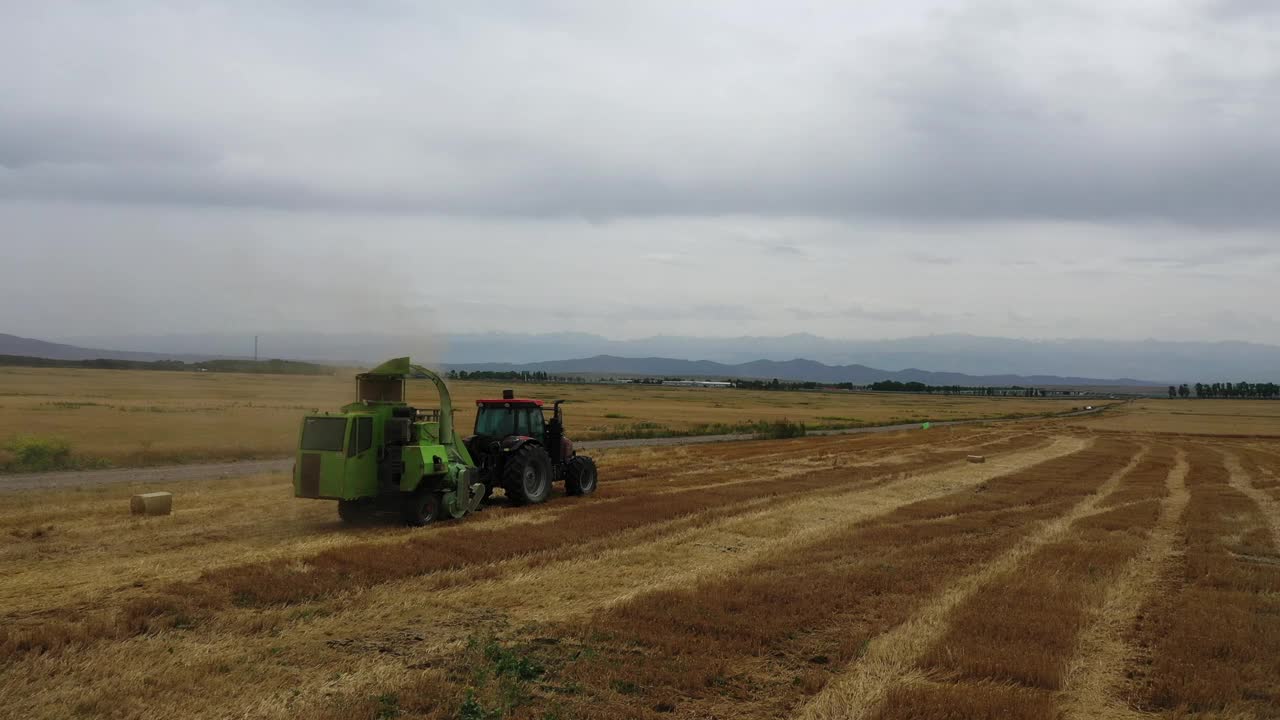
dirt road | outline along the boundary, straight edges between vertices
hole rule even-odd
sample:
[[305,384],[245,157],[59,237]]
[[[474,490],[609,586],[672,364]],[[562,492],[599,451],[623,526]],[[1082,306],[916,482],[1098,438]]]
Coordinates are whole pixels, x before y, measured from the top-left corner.
[[[293,463],[292,457],[269,460],[175,465],[101,470],[25,473],[0,476],[0,492],[68,488],[120,482],[144,482],[148,483],[205,480],[289,471]],[[583,450],[654,446],[672,446],[750,440],[753,434],[737,434],[588,441],[576,442],[576,447]],[[903,424],[830,430],[809,431],[810,436],[880,433],[920,429],[921,423]],[[1012,422],[1045,419],[1047,416],[1014,420],[967,420],[932,422],[933,427],[999,422]],[[1099,408],[1053,416],[1058,418],[1096,413],[1105,408]]]

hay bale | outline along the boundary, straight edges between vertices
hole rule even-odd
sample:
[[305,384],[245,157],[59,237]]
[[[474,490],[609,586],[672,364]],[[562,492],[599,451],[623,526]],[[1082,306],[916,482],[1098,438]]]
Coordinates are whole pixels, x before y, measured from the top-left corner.
[[130,502],[130,514],[154,516],[171,514],[172,508],[172,492],[153,492],[133,495]]
[[979,455],[969,455],[967,458],[968,462],[973,463],[985,463],[985,456]]

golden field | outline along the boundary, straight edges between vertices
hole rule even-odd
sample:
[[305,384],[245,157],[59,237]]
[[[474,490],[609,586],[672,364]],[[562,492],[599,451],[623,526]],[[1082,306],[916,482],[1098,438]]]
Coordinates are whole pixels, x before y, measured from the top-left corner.
[[[303,376],[64,369],[0,368],[0,445],[16,435],[57,436],[69,440],[77,456],[120,466],[281,457],[293,452],[300,415],[312,409],[333,410],[350,401],[354,392],[352,375],[311,377]],[[518,393],[547,400],[564,399],[571,437],[582,440],[610,437],[716,431],[727,432],[749,421],[788,419],[813,426],[850,427],[928,420],[1001,417],[1069,411],[1085,401],[1009,398],[986,398],[850,393],[752,391],[628,385],[515,384]],[[468,428],[474,420],[473,404],[476,398],[498,396],[508,384],[459,381],[450,383],[460,424]],[[432,408],[437,403],[433,388],[423,380],[411,383],[410,398]]]
[[1268,400],[1212,399],[1142,399],[1127,404],[1123,413],[1108,413],[1084,420],[1083,424],[1091,428],[1128,431],[1214,435],[1261,435],[1280,436],[1280,402]]
[[599,451],[602,483],[597,494],[518,509],[496,504],[465,520],[411,531],[389,522],[354,528],[339,524],[331,502],[293,499],[283,474],[153,487],[176,492],[175,514],[148,519],[127,515],[129,484],[0,495],[0,716],[20,718],[114,717],[267,718],[739,718],[963,720],[969,718],[1272,718],[1280,715],[1280,440],[1088,430],[1067,419],[879,434]]

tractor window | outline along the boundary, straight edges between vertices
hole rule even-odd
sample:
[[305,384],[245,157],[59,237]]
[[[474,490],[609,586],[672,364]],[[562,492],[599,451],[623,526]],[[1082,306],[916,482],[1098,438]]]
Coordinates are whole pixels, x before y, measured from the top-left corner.
[[516,422],[515,434],[521,436],[526,436],[531,435],[529,420],[527,411],[523,410],[515,410]]
[[532,408],[527,411],[527,420],[528,430],[525,434],[538,439],[542,441],[544,432],[544,426],[542,413],[540,409],[536,408]]
[[513,422],[512,413],[508,408],[480,406],[477,411],[477,419],[475,429],[475,434],[492,437],[505,437],[513,432]]
[[343,449],[346,432],[347,422],[345,418],[337,417],[312,417],[304,420],[301,444],[301,449],[305,451],[339,451]]
[[349,454],[354,455],[367,451],[372,446],[373,426],[372,418],[368,417],[362,417],[357,419],[353,429],[354,439]]

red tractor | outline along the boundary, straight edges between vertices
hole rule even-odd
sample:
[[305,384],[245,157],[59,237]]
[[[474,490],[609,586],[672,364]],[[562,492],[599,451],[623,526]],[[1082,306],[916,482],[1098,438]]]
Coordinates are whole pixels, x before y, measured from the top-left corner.
[[564,481],[566,495],[589,495],[596,489],[597,469],[592,458],[576,454],[571,441],[564,433],[562,399],[553,403],[550,417],[545,415],[544,403],[540,400],[516,398],[512,390],[505,390],[501,399],[478,399],[474,434],[464,442],[479,472],[480,480],[485,486],[485,498],[489,497],[495,488],[502,487],[509,502],[520,505],[541,503],[550,496],[552,482]]

